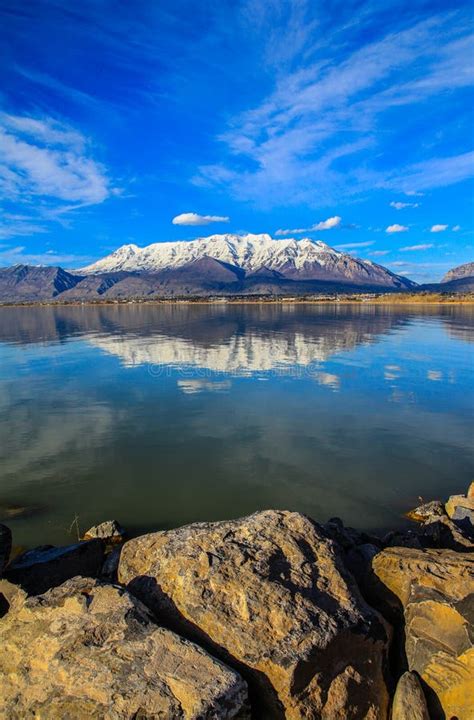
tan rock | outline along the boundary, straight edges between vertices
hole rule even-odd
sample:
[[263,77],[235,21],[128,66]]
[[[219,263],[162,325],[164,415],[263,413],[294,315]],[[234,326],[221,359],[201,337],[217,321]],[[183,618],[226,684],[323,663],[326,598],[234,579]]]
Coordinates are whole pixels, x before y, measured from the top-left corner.
[[259,705],[256,717],[265,718],[344,720],[363,718],[386,718],[387,693],[383,676],[387,639],[386,630],[379,616],[363,600],[352,578],[344,568],[334,544],[313,521],[297,513],[267,510],[240,520],[208,524],[196,524],[166,532],[160,532],[133,539],[123,546],[119,566],[119,579],[173,627],[204,644],[223,659],[241,670],[251,685]]
[[430,720],[425,697],[420,682],[416,673],[410,672],[405,672],[401,677],[398,682],[392,705],[391,720]]
[[372,561],[372,569],[379,582],[380,599],[393,607],[400,606],[406,607],[413,583],[445,593],[448,588],[451,596],[455,599],[462,599],[471,592],[474,586],[474,555],[467,553],[457,552],[447,549],[421,549],[402,547],[392,547],[384,550],[376,555]]
[[472,499],[463,495],[454,495],[449,497],[449,498],[445,505],[446,513],[451,519],[455,519],[458,508],[464,508],[470,511],[474,511],[474,499]]
[[472,482],[471,482],[467,491],[466,495],[469,500],[474,501],[474,481]]
[[27,717],[49,720],[115,720],[135,718],[196,719],[216,720],[248,717],[246,684],[239,676],[200,648],[170,631],[155,625],[145,607],[123,589],[86,578],[75,578],[41,596],[27,598],[22,607],[12,608],[0,623],[0,677],[0,717],[17,720]]
[[418,673],[429,688],[428,697],[430,713],[433,720],[456,717],[460,720],[471,720],[474,715],[474,645],[472,639],[472,620],[474,607],[474,594],[462,600],[454,600],[449,594],[449,585],[445,589],[445,594],[420,586],[413,586],[405,611],[406,658],[410,669]]
[[19,586],[14,584],[3,578],[4,579],[0,579],[0,618],[13,606],[23,603],[27,596],[25,591],[22,590]]

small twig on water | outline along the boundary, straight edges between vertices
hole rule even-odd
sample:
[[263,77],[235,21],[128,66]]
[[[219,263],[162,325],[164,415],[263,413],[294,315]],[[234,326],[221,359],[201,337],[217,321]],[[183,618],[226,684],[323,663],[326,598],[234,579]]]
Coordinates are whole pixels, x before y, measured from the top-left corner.
[[77,514],[77,512],[70,526],[69,530],[69,534],[71,534],[74,526],[76,527],[77,539],[79,542],[81,538],[81,537],[79,525],[78,520],[79,522],[79,518]]

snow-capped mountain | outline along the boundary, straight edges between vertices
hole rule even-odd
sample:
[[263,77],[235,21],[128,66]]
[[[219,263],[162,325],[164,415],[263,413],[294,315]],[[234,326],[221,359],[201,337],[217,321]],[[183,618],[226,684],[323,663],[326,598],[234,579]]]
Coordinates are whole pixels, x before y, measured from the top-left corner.
[[298,239],[274,239],[268,234],[249,234],[245,235],[217,234],[188,241],[155,243],[142,248],[132,244],[123,246],[99,261],[82,269],[83,273],[94,274],[124,271],[154,272],[174,269],[190,265],[204,258],[210,258],[243,270],[247,276],[269,272],[277,273],[282,278],[294,280],[334,280],[366,285],[379,285],[387,287],[409,288],[415,284],[370,261],[357,259],[347,254],[337,251],[321,241],[308,238]]

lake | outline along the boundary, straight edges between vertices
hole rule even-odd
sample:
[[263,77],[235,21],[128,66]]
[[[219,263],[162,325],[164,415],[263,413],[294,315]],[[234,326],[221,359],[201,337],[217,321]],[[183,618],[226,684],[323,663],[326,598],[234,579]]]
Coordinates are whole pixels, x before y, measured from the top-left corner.
[[[404,525],[403,514],[422,497],[426,500],[464,491],[474,476],[474,307],[286,304],[155,305],[0,307],[0,506],[17,544],[68,543],[77,530],[69,530],[75,516],[82,532],[95,523],[116,517],[131,533],[172,527],[193,521],[237,517],[265,507],[296,509],[322,521],[337,515],[349,524],[370,530],[383,530]],[[5,506],[29,508],[26,514],[6,519]]]

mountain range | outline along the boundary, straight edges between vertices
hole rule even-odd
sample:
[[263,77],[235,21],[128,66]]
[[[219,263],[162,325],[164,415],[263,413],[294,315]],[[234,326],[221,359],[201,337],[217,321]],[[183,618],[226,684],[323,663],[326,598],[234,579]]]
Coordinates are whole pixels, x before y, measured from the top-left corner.
[[0,269],[0,302],[108,300],[124,300],[134,298],[245,295],[294,295],[345,292],[398,292],[437,288],[448,291],[474,291],[474,272],[472,263],[450,271],[440,285],[419,286],[412,281],[368,260],[362,260],[334,249],[322,242],[307,238],[276,240],[267,235],[239,235],[225,234],[185,241],[157,243],[141,248],[135,245],[126,245],[93,264],[78,270],[68,270],[58,267],[39,267],[23,265]]

